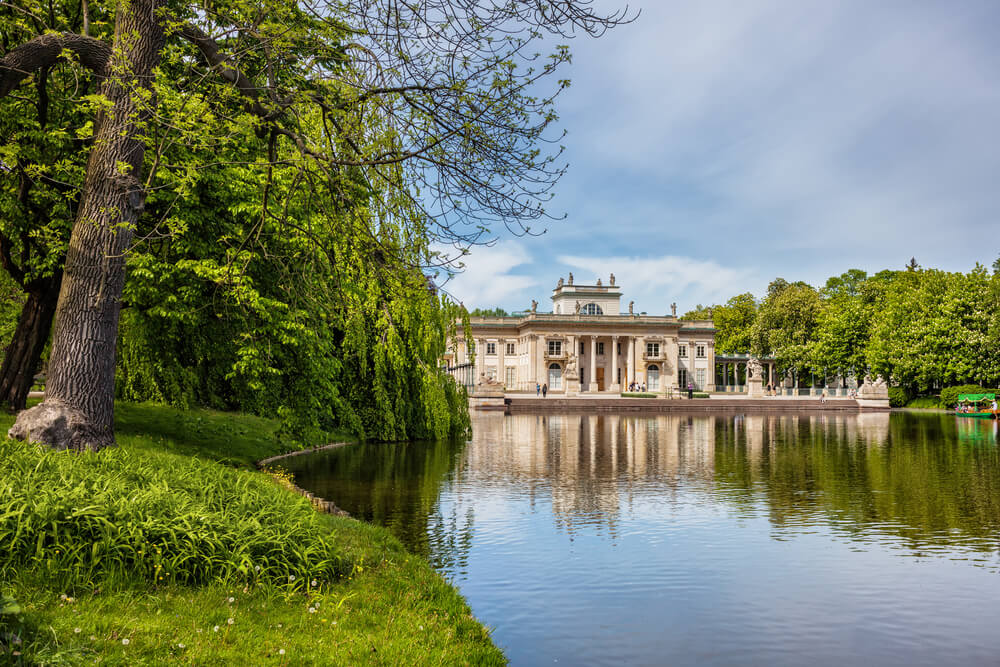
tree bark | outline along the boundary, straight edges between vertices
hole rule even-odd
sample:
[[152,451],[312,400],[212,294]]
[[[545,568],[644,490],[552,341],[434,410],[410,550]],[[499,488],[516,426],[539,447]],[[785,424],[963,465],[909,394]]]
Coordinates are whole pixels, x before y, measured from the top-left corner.
[[146,115],[144,107],[155,67],[159,62],[165,38],[160,11],[163,0],[124,0],[118,4],[114,44],[101,91],[111,105],[98,119],[95,141],[88,160],[86,178],[68,250],[57,308],[44,403],[21,413],[8,435],[40,442],[59,449],[95,450],[114,445],[114,370],[118,325],[125,274],[125,255],[131,243],[136,220],[145,203],[141,182],[143,157],[142,126]]
[[62,277],[61,271],[50,277],[41,280],[27,289],[28,298],[21,311],[13,338],[6,351],[0,373],[0,401],[14,411],[24,409],[45,345],[48,339],[56,309]]

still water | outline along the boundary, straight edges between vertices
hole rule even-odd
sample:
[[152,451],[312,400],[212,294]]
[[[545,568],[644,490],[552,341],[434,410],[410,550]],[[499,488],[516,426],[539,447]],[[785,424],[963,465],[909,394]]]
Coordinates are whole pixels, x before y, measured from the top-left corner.
[[1000,462],[996,422],[935,414],[895,413],[891,415],[695,416],[474,415],[474,437],[466,444],[361,445],[289,461],[298,483],[362,518],[384,525],[456,584],[514,665],[1000,665]]

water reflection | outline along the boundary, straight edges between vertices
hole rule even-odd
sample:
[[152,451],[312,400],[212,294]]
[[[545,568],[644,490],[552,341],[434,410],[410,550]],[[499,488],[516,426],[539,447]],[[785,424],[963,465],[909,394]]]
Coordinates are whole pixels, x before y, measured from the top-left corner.
[[502,415],[486,413],[474,416],[474,439],[464,444],[374,445],[348,448],[292,461],[299,484],[333,500],[357,516],[386,525],[414,552],[424,555],[445,575],[453,578],[515,664],[621,664],[800,664],[805,659],[833,664],[867,661],[882,664],[990,664],[1000,652],[1000,639],[992,629],[1000,587],[1000,469],[996,423],[941,414],[744,416]]

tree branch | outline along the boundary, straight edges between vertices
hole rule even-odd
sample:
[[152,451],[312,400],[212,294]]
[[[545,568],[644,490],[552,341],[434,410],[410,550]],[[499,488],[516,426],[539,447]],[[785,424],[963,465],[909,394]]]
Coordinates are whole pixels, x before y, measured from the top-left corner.
[[99,76],[105,76],[111,52],[111,48],[101,40],[71,33],[59,33],[39,36],[15,48],[0,61],[0,97],[4,97],[12,91],[30,74],[40,69],[54,65],[62,59],[63,50],[72,51],[83,65]]

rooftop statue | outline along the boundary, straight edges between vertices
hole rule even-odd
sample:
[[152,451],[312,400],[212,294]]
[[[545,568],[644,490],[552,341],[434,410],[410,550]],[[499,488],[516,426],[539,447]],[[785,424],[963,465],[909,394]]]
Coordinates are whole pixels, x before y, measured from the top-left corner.
[[557,284],[557,287],[562,287],[564,283],[564,281],[562,277],[560,277]]
[[628,305],[629,310],[629,314],[632,315],[634,314],[634,300],[629,302],[629,307]]
[[531,311],[532,313],[536,313],[538,304],[537,300],[532,300],[531,305]]
[[579,314],[581,310],[581,304],[579,300],[577,300],[575,304],[575,314]]
[[568,285],[573,285],[574,283],[574,279],[573,274],[571,271],[568,275]]
[[676,302],[675,302],[671,304],[671,312],[672,316],[676,317],[677,311],[677,306]]
[[611,286],[615,286],[616,282],[615,274],[611,272],[610,277],[610,284]]
[[602,286],[602,282],[600,278],[598,278],[596,282],[597,287],[598,286]]

